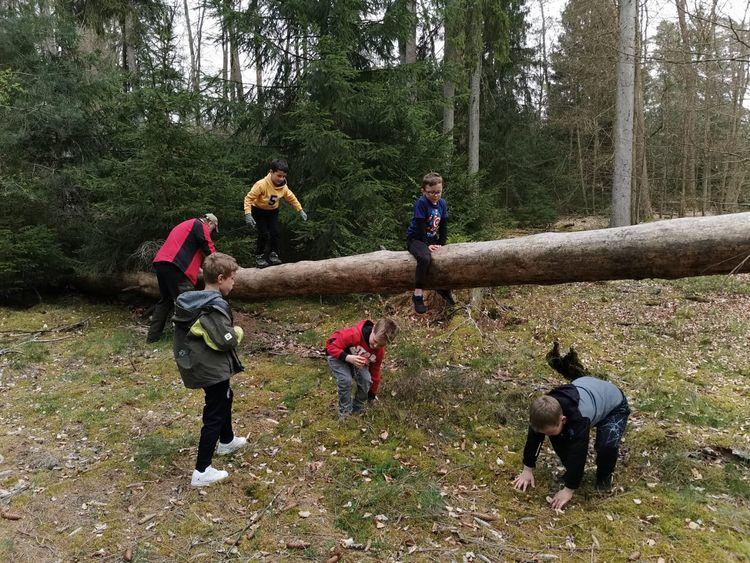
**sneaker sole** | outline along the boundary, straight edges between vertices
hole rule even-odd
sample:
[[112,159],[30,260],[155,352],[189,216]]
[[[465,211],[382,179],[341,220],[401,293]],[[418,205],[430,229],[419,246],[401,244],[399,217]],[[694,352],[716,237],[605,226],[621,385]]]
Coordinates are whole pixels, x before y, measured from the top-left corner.
[[217,480],[206,483],[193,483],[191,480],[191,486],[194,487],[199,488],[209,486],[220,482],[225,480],[229,478],[228,474],[227,476]]

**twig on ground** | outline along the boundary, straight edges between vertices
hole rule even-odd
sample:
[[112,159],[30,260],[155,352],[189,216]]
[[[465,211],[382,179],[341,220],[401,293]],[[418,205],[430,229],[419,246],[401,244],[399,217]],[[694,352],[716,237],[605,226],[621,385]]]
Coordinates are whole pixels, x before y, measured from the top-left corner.
[[462,326],[466,323],[468,319],[465,319],[455,327],[444,336],[441,340],[442,342],[447,343],[452,335]]
[[6,330],[0,331],[0,334],[29,334],[40,335],[45,333],[58,332],[67,332],[81,328],[87,327],[91,317],[88,317],[82,320],[72,323],[51,328],[35,330]]
[[277,499],[281,494],[280,490],[265,507],[255,516],[250,518],[249,523],[237,532],[234,532],[228,536],[230,537],[235,534],[238,534],[237,539],[232,543],[226,551],[224,558],[225,560],[230,556],[229,552],[232,548],[237,546],[241,540],[245,532],[253,526],[259,523],[264,516],[271,508]]

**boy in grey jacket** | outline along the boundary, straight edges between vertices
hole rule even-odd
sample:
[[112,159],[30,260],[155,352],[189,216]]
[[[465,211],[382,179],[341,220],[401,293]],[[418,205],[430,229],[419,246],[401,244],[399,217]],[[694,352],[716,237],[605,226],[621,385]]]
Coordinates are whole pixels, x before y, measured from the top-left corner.
[[197,487],[209,485],[228,477],[228,472],[215,469],[210,464],[218,441],[217,454],[222,455],[228,454],[246,445],[246,438],[234,436],[231,419],[233,394],[230,385],[230,376],[243,370],[236,349],[243,337],[243,330],[238,326],[233,326],[233,318],[230,306],[224,299],[232,290],[238,265],[234,258],[221,252],[207,256],[202,266],[206,290],[185,292],[176,299],[174,319],[175,329],[173,350],[176,363],[185,386],[191,389],[203,388],[205,395],[205,405],[203,411],[203,420],[195,469],[192,474],[191,485]]
[[[564,477],[564,488],[555,495],[551,502],[552,508],[561,509],[572,497],[582,480],[588,450],[590,429],[596,427],[597,431],[594,447],[596,454],[596,484],[599,489],[607,490],[611,488],[613,475],[630,410],[626,397],[620,389],[610,382],[586,375],[579,376],[586,371],[576,361],[573,366],[551,362],[548,354],[548,361],[552,367],[571,380],[570,384],[557,387],[534,401],[530,408],[530,423],[523,455],[523,470],[514,481],[514,488],[524,491],[530,486],[535,486],[533,472],[545,435],[549,437],[553,448],[566,470]],[[574,355],[572,349],[566,359]]]

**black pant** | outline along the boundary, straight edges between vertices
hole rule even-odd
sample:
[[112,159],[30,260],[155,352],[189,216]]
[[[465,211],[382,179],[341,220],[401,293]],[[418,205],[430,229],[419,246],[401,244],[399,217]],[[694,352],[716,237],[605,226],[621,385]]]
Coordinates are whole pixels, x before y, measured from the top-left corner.
[[428,245],[420,240],[419,239],[407,239],[407,250],[417,259],[417,265],[415,279],[415,288],[420,289],[424,289],[432,260],[432,256]]
[[271,210],[266,210],[255,207],[251,207],[251,214],[256,221],[257,237],[256,250],[256,254],[268,256],[272,252],[279,253],[280,228],[279,217],[279,209]]
[[164,330],[165,325],[172,312],[174,306],[174,302],[180,293],[194,289],[193,285],[179,268],[172,263],[164,262],[158,262],[153,264],[159,286],[160,294],[160,299],[153,310],[147,337],[147,342],[154,342],[160,338]]
[[205,388],[205,404],[202,417],[203,425],[201,431],[195,468],[202,472],[210,465],[216,445],[219,440],[225,444],[231,442],[234,437],[232,426],[231,416],[233,397],[229,379]]

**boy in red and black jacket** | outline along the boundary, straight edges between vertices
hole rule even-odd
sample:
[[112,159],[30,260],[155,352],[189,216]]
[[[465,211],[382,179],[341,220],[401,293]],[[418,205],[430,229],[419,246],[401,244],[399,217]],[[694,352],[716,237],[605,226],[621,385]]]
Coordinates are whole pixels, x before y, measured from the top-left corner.
[[[393,340],[398,330],[397,326],[391,319],[383,318],[374,323],[369,320],[360,321],[357,325],[335,331],[326,342],[327,361],[338,386],[339,420],[343,420],[362,411],[366,400],[374,400],[379,389],[381,375],[380,370],[385,351],[385,346]],[[352,383],[356,383],[356,390],[352,399]]]

